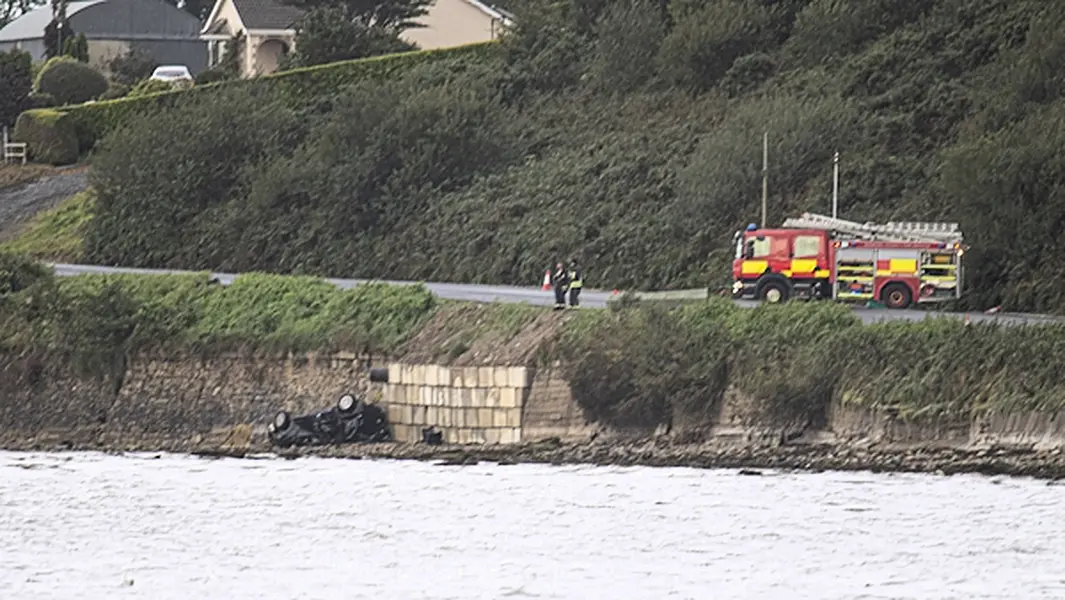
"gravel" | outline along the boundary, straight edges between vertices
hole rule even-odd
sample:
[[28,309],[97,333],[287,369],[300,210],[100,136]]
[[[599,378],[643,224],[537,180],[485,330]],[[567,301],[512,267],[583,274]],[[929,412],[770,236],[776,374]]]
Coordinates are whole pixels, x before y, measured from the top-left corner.
[[0,242],[13,237],[25,223],[38,213],[55,207],[64,200],[88,188],[88,176],[87,169],[81,168],[54,175],[48,176],[28,184],[18,185],[0,189]]

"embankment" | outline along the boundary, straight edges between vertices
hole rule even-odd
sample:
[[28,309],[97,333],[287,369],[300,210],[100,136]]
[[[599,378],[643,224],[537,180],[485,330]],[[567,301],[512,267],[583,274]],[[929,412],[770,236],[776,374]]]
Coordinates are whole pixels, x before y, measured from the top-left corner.
[[[297,450],[284,453],[411,458],[667,465],[996,472],[1058,478],[1065,475],[1065,395],[1058,380],[1065,330],[1057,326],[1001,329],[941,322],[863,326],[840,307],[788,306],[742,310],[715,301],[663,311],[652,307],[558,313],[523,306],[440,304],[422,289],[369,286],[343,292],[307,279],[253,276],[225,287],[191,277],[91,277],[57,280],[7,267],[19,292],[0,293],[4,310],[0,330],[0,447],[11,449],[165,450],[239,455],[269,450],[264,426],[278,408],[301,413],[330,406],[342,392],[358,391],[386,409],[397,443]],[[444,446],[421,445],[421,430],[431,425],[444,432]],[[388,367],[388,382],[369,382],[371,367]]]

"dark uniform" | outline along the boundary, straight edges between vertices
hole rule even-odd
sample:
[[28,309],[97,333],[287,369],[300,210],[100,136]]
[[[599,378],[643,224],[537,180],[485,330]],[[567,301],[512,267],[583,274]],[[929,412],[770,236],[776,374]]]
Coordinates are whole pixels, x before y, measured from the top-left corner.
[[569,303],[571,308],[575,308],[579,306],[579,298],[580,292],[583,286],[583,274],[581,268],[575,259],[570,262],[569,281],[569,294],[570,292]]
[[569,278],[569,274],[562,263],[558,263],[551,277],[551,281],[555,295],[555,309],[564,309],[566,305],[566,293],[569,287],[570,282]]

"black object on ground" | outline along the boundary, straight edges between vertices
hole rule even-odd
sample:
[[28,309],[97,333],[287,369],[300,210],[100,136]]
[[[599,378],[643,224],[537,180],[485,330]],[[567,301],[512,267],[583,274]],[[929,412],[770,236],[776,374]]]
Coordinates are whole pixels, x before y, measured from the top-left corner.
[[434,427],[422,428],[423,443],[430,445],[441,445],[443,442],[443,432],[439,431]]
[[372,368],[370,371],[370,381],[376,383],[387,383],[389,380],[389,372],[387,368]]
[[384,411],[379,407],[366,403],[350,394],[344,394],[333,408],[307,415],[293,417],[286,411],[279,411],[268,426],[271,442],[281,447],[353,443],[386,442],[392,440]]

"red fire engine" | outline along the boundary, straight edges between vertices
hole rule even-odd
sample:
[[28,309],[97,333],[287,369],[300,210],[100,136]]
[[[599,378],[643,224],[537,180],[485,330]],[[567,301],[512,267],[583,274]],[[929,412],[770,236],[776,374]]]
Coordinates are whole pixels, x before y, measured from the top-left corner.
[[899,222],[863,224],[805,212],[802,217],[789,219],[778,229],[758,229],[753,225],[735,234],[735,248],[733,297],[756,299],[774,303],[796,298],[878,301],[890,308],[903,309],[914,303],[932,303],[959,298],[962,292],[963,237],[956,223]]

